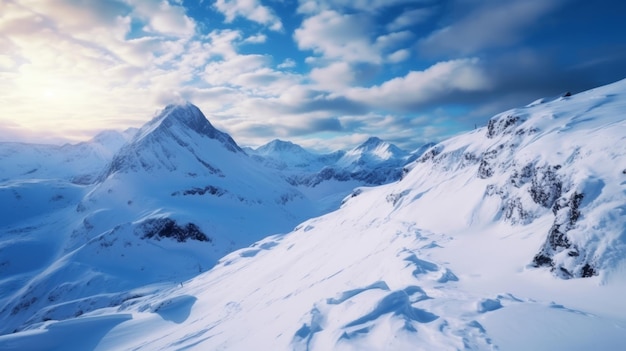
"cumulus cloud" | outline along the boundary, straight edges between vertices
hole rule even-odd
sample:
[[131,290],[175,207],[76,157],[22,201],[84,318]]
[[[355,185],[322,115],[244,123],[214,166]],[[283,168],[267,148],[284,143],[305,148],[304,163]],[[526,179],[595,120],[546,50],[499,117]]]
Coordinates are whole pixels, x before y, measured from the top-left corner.
[[246,38],[243,42],[246,43],[251,43],[253,44],[262,43],[266,42],[267,38],[268,37],[264,34],[258,33],[260,34],[253,35]]
[[432,7],[426,8],[421,8],[406,10],[387,25],[388,30],[393,31],[401,30],[414,25],[419,24],[427,20],[433,16],[435,12],[436,8]]
[[298,12],[308,14],[320,12],[327,10],[356,10],[370,12],[376,12],[384,8],[389,7],[420,2],[427,3],[432,1],[430,0],[299,0]]
[[178,36],[183,36],[188,37],[194,34],[195,30],[195,23],[191,18],[186,15],[185,7],[170,4],[167,0],[156,1],[128,0],[133,7],[133,12],[140,18],[146,21],[145,31]]
[[355,79],[355,74],[349,64],[345,62],[334,62],[326,67],[312,69],[309,75],[310,78],[317,83],[317,85],[320,89],[335,90],[343,89],[351,85]]
[[419,49],[425,53],[437,55],[452,54],[460,54],[465,55],[477,53],[481,50],[511,45],[519,42],[538,20],[559,6],[564,0],[508,0],[504,1],[493,1],[475,2],[476,6],[468,11],[464,16],[451,24],[435,31],[419,42]]
[[281,21],[271,8],[268,7],[261,4],[260,0],[217,0],[214,5],[216,9],[222,13],[225,17],[227,22],[233,22],[238,17],[242,17],[257,23],[268,26],[271,30],[278,31],[282,30],[283,26]]
[[387,56],[387,60],[392,63],[398,63],[406,60],[410,57],[411,53],[408,49],[403,49],[395,51]]
[[277,66],[277,68],[282,69],[294,68],[297,64],[296,63],[293,59],[289,58],[287,58],[281,63]]
[[336,11],[328,10],[310,17],[304,20],[300,28],[296,29],[294,36],[299,48],[305,50],[310,50],[327,58],[353,62],[380,62],[381,58],[369,39],[368,29],[372,24],[369,17],[356,14],[342,14]]
[[379,85],[367,88],[357,87],[348,90],[347,97],[355,101],[359,101],[374,107],[387,109],[393,111],[408,111],[446,101],[453,102],[455,95],[490,90],[491,83],[478,59],[460,59],[440,62],[422,71],[411,71],[406,76],[394,78]]

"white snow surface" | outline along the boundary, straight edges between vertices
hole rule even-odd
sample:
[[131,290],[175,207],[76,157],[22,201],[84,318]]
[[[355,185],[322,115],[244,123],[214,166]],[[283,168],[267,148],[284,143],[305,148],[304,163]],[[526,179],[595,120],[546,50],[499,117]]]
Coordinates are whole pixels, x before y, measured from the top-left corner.
[[[185,141],[189,153],[168,157],[161,140],[147,148],[131,148],[137,160],[158,161],[119,166],[96,188],[77,185],[27,183],[18,188],[23,197],[61,194],[68,203],[81,198],[85,209],[77,217],[73,208],[50,202],[32,219],[4,225],[0,245],[0,305],[10,306],[16,295],[30,296],[18,300],[34,322],[23,324],[15,334],[4,328],[0,341],[1,350],[556,350],[622,350],[626,340],[626,142],[626,80],[589,91],[508,111],[494,117],[488,126],[437,144],[409,166],[401,181],[377,187],[360,187],[347,197],[338,211],[304,221],[288,234],[276,234],[222,257],[211,270],[191,274],[184,264],[197,264],[188,254],[204,255],[210,243],[139,239],[133,232],[146,218],[173,217],[180,223],[195,222],[210,235],[195,209],[205,202],[171,203],[162,196],[146,197],[146,189],[172,191],[196,184],[193,176],[169,183],[157,182],[170,172],[202,173],[203,180],[242,182],[252,176],[234,176],[243,170],[238,149],[212,148],[219,157],[208,166],[190,169],[192,162],[177,163],[173,161],[197,155],[195,146],[206,148],[217,139]],[[110,217],[123,218],[123,224],[82,244],[75,238],[62,243],[50,234],[50,228],[63,228],[70,220],[96,229]],[[219,216],[251,210],[251,204],[228,208],[235,201],[213,196],[215,211],[225,206]],[[117,288],[83,295],[75,292],[101,280],[117,283]],[[42,305],[36,313],[23,304],[37,304],[40,299],[80,295],[84,298]],[[28,318],[5,308],[0,314],[3,325],[24,323]],[[166,278],[150,277],[130,264],[155,265]],[[160,209],[152,212],[119,210],[128,198],[140,207]],[[54,245],[71,249],[62,258],[48,257]],[[38,279],[51,281],[46,292],[31,293]],[[249,200],[252,189],[238,184],[239,195]],[[147,175],[154,167],[164,170],[151,179]],[[88,306],[96,306],[77,316],[69,314]],[[258,214],[261,222],[277,208]],[[40,253],[27,260],[24,252]],[[48,267],[31,278],[38,267]],[[13,286],[23,287],[14,295]]]
[[66,144],[62,146],[0,142],[0,184],[8,181],[12,182],[21,179],[60,179],[72,181],[76,183],[92,183],[99,176],[101,171],[111,160],[113,156],[134,134],[137,130],[132,128],[122,132],[114,131],[103,131],[89,141],[76,144]]

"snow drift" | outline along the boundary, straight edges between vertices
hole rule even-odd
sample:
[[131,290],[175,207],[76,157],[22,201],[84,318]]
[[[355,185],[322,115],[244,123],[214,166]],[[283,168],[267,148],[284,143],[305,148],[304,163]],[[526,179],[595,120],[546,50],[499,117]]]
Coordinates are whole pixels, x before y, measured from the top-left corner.
[[[403,169],[401,181],[377,187],[361,187],[345,198],[338,211],[304,221],[288,234],[276,234],[222,257],[211,270],[187,276],[185,281],[167,281],[95,296],[90,300],[68,300],[51,311],[49,303],[42,310],[48,318],[23,324],[21,331],[0,336],[0,349],[36,349],[36,345],[52,345],[48,349],[147,350],[171,349],[376,350],[488,350],[621,349],[626,341],[626,308],[624,304],[626,241],[626,123],[622,115],[626,108],[626,80],[580,94],[510,110],[493,117],[487,126],[435,145]],[[122,189],[123,198],[110,200],[107,191],[117,192],[131,179],[148,189],[157,189],[147,175],[148,170],[160,169],[157,178],[184,170],[184,180],[165,184],[163,192],[173,194],[166,201],[152,200],[165,210],[148,213],[115,229],[118,238],[132,238],[129,246],[113,244],[113,232],[101,232],[103,236],[80,247],[102,250],[117,246],[110,256],[100,256],[91,251],[74,250],[63,260],[80,263],[94,256],[109,264],[107,274],[115,275],[120,254],[133,252],[137,260],[151,259],[161,251],[143,251],[139,237],[153,232],[149,246],[175,243],[159,233],[181,235],[191,250],[212,243],[191,238],[214,238],[190,208],[172,205],[186,190],[191,197],[201,193],[218,200],[233,188],[219,183],[218,168],[227,180],[231,173],[228,164],[210,160],[211,167],[187,168],[188,162],[179,167],[175,160],[196,158],[196,146],[216,139],[167,139],[185,148],[185,157],[167,153],[170,144],[151,143],[146,152],[132,150],[135,166],[114,167],[104,182],[84,197],[85,213],[96,217],[124,203],[131,192]],[[73,318],[62,307],[74,304],[98,306]],[[224,146],[214,152],[229,161],[243,153],[237,149]],[[35,279],[55,276],[59,262]],[[201,174],[212,183],[198,182],[190,173]],[[250,198],[250,188],[241,187],[240,195]],[[71,273],[62,273],[51,287],[57,285]],[[149,160],[152,167],[144,167],[141,160]],[[133,203],[148,203],[136,196]],[[31,300],[10,300],[25,305]]]

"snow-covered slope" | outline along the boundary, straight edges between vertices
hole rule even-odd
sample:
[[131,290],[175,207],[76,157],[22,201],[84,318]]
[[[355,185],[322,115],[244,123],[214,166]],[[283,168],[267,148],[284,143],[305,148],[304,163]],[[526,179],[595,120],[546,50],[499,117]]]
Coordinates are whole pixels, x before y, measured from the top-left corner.
[[375,137],[371,137],[360,145],[349,151],[338,151],[327,154],[317,154],[306,150],[300,146],[287,141],[275,140],[254,150],[249,148],[246,152],[256,160],[271,168],[280,170],[282,176],[309,198],[315,200],[316,204],[325,212],[337,209],[342,199],[357,187],[379,185],[395,181],[399,179],[402,173],[403,166],[423,153],[426,149],[419,149],[410,154],[387,142]]
[[0,349],[44,349],[149,350],[264,349],[283,350],[621,350],[626,342],[626,304],[622,303],[626,284],[626,147],[624,143],[626,136],[626,80],[598,89],[541,104],[510,110],[493,118],[488,126],[437,144],[405,169],[401,181],[373,188],[360,188],[344,200],[341,210],[303,222],[290,234],[271,236],[222,258],[214,268],[189,280],[129,291],[106,306],[75,318],[60,318],[52,314],[51,319],[22,332],[0,336]]
[[[8,182],[0,188],[0,208],[4,214],[1,221],[0,249],[10,253],[3,256],[1,269],[11,273],[0,277],[0,283],[7,287],[0,296],[0,332],[6,332],[51,318],[63,319],[121,301],[130,289],[157,282],[179,282],[212,267],[219,258],[238,248],[244,247],[270,234],[290,231],[297,223],[320,213],[310,200],[274,172],[249,158],[228,135],[215,129],[194,105],[170,105],[137,132],[135,136],[114,155],[109,165],[99,172],[100,180],[95,185],[79,185],[53,180],[27,180]],[[24,267],[21,248],[35,247],[39,258]]]
[[76,144],[66,144],[61,146],[17,143],[0,143],[0,184],[5,182],[23,179],[61,179],[80,184],[88,184],[95,181],[104,167],[110,162],[113,156],[134,134],[137,130],[132,128],[123,132],[113,131],[103,131],[89,141]]
[[338,162],[336,161],[346,153],[342,150],[327,154],[318,154],[311,152],[292,142],[276,139],[256,149],[247,151],[256,159],[270,167],[282,170],[288,173],[317,172],[322,168]]
[[372,137],[350,151],[325,155],[322,162],[318,162],[322,167],[317,166],[313,172],[290,174],[289,181],[294,184],[310,187],[315,187],[326,181],[333,180],[343,182],[353,181],[361,185],[379,185],[400,179],[402,168],[406,163],[410,155],[397,147],[376,137]]

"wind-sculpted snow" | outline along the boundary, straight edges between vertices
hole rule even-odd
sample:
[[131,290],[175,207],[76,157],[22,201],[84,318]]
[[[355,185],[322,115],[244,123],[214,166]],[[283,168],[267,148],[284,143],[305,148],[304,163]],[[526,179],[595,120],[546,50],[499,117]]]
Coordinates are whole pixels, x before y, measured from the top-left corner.
[[[361,186],[345,195],[338,210],[300,223],[291,233],[271,235],[249,246],[224,255],[216,262],[205,254],[224,252],[225,239],[241,238],[235,229],[266,231],[308,196],[287,185],[278,187],[276,173],[246,173],[246,166],[259,171],[257,162],[234,167],[250,157],[218,145],[208,162],[224,176],[202,170],[206,166],[172,157],[156,168],[137,167],[113,172],[99,185],[85,189],[79,206],[60,206],[53,211],[64,216],[34,216],[28,226],[23,222],[12,224],[0,243],[0,251],[11,262],[0,267],[9,271],[19,255],[7,253],[13,242],[42,252],[40,260],[2,282],[16,291],[2,294],[0,349],[32,349],[34,343],[56,345],[63,339],[65,349],[128,350],[248,350],[257,349],[290,350],[621,350],[626,342],[626,305],[622,302],[626,281],[626,125],[626,80],[591,91],[515,109],[495,116],[487,126],[436,144],[413,162],[403,166],[401,180],[377,187]],[[192,223],[212,241],[185,240],[154,235],[142,240],[144,223],[159,223],[165,217],[184,229]],[[45,228],[72,229],[56,250],[33,246],[26,241],[48,232]],[[214,139],[193,136],[193,150],[214,144]],[[164,168],[164,164],[176,164],[176,172]],[[74,332],[91,329],[84,338]],[[170,177],[183,169],[182,178]],[[109,227],[113,217],[118,226]]]
[[[143,285],[161,282],[180,282],[211,268],[223,255],[251,244],[267,235],[290,230],[300,221],[321,213],[314,203],[270,169],[265,168],[248,157],[228,135],[215,129],[194,105],[170,105],[137,132],[111,159],[110,165],[97,171],[101,180],[95,184],[74,185],[64,180],[17,180],[0,184],[0,207],[3,211],[0,236],[0,248],[7,251],[31,249],[36,257],[26,264],[19,253],[0,256],[0,271],[11,275],[0,278],[0,284],[6,287],[0,295],[4,313],[0,314],[0,332],[26,329],[47,319],[67,319],[98,309],[122,303],[116,296]],[[37,311],[48,311],[33,315]]]
[[[425,177],[436,179],[442,184],[452,184],[462,177],[469,187],[482,190],[462,199],[467,204],[457,216],[470,219],[467,224],[478,221],[484,223],[494,220],[502,220],[515,225],[528,225],[542,218],[553,216],[552,225],[543,230],[546,242],[528,262],[538,266],[549,266],[557,276],[564,278],[592,276],[615,265],[615,257],[623,257],[625,237],[622,229],[604,233],[604,218],[608,216],[620,223],[624,222],[618,199],[623,196],[624,181],[620,172],[626,152],[622,146],[626,131],[620,112],[626,104],[617,95],[591,91],[574,96],[505,112],[493,118],[487,128],[443,142],[425,153],[416,163],[407,167],[414,174],[404,175],[420,186],[409,186],[413,192],[426,188]],[[437,203],[446,203],[462,200],[451,192]],[[478,180],[471,180],[472,172]]]

